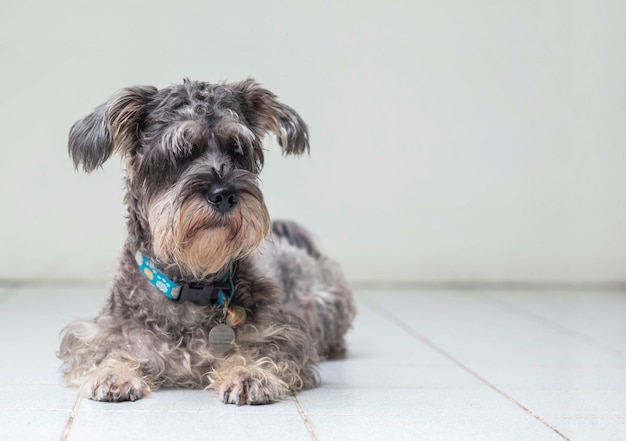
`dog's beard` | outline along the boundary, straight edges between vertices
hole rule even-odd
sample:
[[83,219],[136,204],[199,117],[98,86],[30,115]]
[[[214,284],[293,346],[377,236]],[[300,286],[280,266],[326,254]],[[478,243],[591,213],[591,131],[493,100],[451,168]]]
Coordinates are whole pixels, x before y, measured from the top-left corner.
[[159,260],[177,265],[182,271],[191,273],[195,278],[202,279],[223,269],[232,261],[246,256],[256,249],[272,229],[268,211],[263,201],[248,193],[241,193],[236,207],[224,216],[212,209],[205,199],[200,196],[192,197],[178,206],[171,199],[166,198],[155,204],[150,211],[149,220],[154,241],[154,253]]

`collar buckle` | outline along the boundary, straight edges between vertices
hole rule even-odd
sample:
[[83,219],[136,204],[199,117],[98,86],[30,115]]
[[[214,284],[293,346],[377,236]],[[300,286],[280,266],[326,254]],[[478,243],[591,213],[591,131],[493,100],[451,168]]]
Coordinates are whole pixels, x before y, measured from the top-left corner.
[[210,284],[196,283],[188,283],[181,285],[180,295],[177,300],[180,304],[187,301],[203,306],[207,306],[217,304],[221,305],[226,301],[225,299],[231,297],[225,294],[225,290],[230,291],[230,284],[227,282],[214,282]]
[[189,301],[204,306],[212,305],[218,297],[215,294],[215,290],[213,286],[199,283],[190,283],[181,285],[180,293],[177,302],[182,303]]

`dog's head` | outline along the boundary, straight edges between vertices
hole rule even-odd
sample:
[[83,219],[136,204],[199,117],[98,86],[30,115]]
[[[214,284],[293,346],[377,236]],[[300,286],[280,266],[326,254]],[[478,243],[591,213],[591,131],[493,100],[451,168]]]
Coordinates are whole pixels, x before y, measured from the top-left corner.
[[71,128],[69,139],[69,152],[76,166],[90,172],[99,167],[116,151],[125,159],[130,232],[163,263],[177,265],[182,271],[199,278],[218,272],[234,260],[252,252],[269,232],[271,224],[258,183],[258,175],[264,163],[262,143],[267,132],[274,132],[285,154],[300,154],[309,149],[306,124],[293,109],[279,102],[274,94],[250,80],[228,84],[212,84],[185,80],[183,84],[158,90],[154,87],[140,86],[124,89]]

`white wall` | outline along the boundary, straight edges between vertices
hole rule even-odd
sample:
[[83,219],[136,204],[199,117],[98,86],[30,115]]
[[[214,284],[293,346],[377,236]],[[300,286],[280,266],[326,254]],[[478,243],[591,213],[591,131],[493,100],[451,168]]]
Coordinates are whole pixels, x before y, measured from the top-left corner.
[[358,281],[626,281],[626,2],[620,0],[491,1],[487,0],[389,1],[186,1],[3,1],[0,7],[0,200],[3,221],[0,231],[0,279],[81,279],[109,277],[125,232],[120,163],[115,158],[91,176],[75,173],[66,153],[66,136],[70,125],[123,86],[145,83],[163,87],[187,77],[212,81],[253,76],[298,110],[311,127],[312,143],[311,158],[285,159],[272,149],[262,180],[273,217],[292,217],[305,222],[316,234],[325,250],[342,263],[350,279]]

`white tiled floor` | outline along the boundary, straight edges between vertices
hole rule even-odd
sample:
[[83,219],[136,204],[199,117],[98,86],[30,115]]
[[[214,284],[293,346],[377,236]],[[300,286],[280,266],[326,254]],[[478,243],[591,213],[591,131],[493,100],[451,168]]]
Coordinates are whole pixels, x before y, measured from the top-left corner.
[[59,331],[71,318],[95,316],[103,303],[105,287],[59,286],[51,287],[0,287],[0,440],[227,440],[426,440],[430,441],[479,440],[626,440],[626,291],[572,291],[418,290],[414,291],[358,290],[359,315],[349,339],[348,358],[321,364],[322,387],[269,406],[238,407],[223,405],[212,392],[161,390],[138,402],[113,404],[77,399],[76,390],[63,386],[55,354]]

